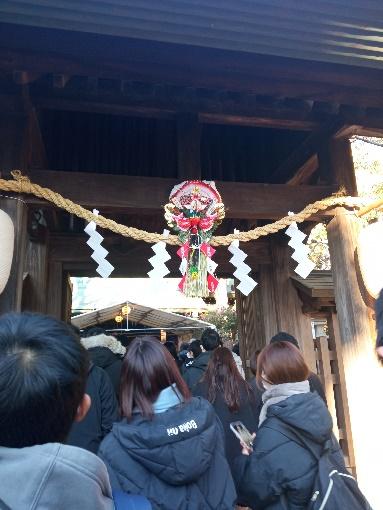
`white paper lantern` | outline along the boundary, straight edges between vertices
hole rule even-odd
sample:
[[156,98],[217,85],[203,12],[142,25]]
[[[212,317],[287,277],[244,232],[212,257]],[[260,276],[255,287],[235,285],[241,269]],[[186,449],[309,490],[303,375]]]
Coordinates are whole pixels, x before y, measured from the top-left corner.
[[383,220],[368,225],[360,231],[357,252],[357,259],[359,266],[360,273],[362,277],[364,285],[368,293],[374,298],[376,298],[383,287]]
[[7,213],[0,209],[0,294],[2,293],[8,281],[11,269],[14,249],[14,227],[13,223],[11,219]]

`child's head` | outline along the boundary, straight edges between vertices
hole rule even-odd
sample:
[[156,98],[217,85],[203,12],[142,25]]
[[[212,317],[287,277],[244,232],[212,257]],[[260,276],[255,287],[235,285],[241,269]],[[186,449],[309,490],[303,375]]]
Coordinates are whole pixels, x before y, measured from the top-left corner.
[[87,354],[73,330],[63,323],[51,317],[28,313],[10,313],[0,317],[0,446],[19,448],[52,442],[65,442],[73,421],[83,419],[90,405],[90,398],[84,394],[88,368]]

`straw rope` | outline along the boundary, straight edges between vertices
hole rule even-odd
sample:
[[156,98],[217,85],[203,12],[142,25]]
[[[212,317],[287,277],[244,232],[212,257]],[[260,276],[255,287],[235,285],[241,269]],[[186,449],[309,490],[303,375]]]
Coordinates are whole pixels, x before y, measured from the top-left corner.
[[[120,224],[101,215],[95,215],[90,211],[57,193],[32,182],[18,170],[14,170],[12,174],[13,180],[0,179],[0,190],[24,194],[30,194],[48,201],[60,208],[89,222],[93,221],[100,227],[120,235],[153,244],[162,241],[172,245],[179,245],[180,241],[176,235],[170,235],[166,237],[161,234],[149,232]],[[383,206],[383,199],[376,200],[376,195],[373,203],[371,199],[340,196],[333,196],[315,202],[306,206],[303,210],[296,214],[287,216],[268,225],[257,227],[246,232],[212,237],[210,244],[214,246],[225,246],[236,240],[247,242],[275,233],[286,228],[294,222],[301,223],[308,219],[320,211],[324,211],[330,208],[343,206],[356,209],[371,208],[377,209]]]

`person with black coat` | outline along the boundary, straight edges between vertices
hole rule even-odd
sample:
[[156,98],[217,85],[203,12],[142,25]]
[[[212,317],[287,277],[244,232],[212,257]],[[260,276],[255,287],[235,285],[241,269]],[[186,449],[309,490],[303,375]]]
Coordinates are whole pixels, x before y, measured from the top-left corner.
[[112,429],[113,423],[117,421],[119,416],[118,409],[118,404],[111,381],[104,370],[90,363],[86,387],[86,393],[91,397],[91,406],[85,418],[80,422],[75,422],[72,426],[69,436],[67,440],[67,444],[85,449],[93,453],[97,454],[99,446],[102,440]]
[[95,365],[105,370],[111,381],[114,388],[117,399],[119,399],[119,392],[122,362],[122,358],[126,352],[126,348],[114,337],[106,334],[104,329],[100,327],[95,327],[90,329],[82,336],[81,341],[82,345],[88,350],[91,360]]
[[[256,378],[257,368],[257,361],[260,351],[258,350],[253,353],[250,359],[250,368],[254,376],[249,382],[254,392],[256,401],[255,408],[255,412],[259,422],[259,417],[262,407],[262,395],[265,389],[258,385]],[[327,405],[326,398],[323,386],[318,375],[311,371],[310,370],[308,378],[309,386],[312,393],[316,392]],[[285,332],[280,332],[271,338],[270,343],[283,341],[291,343],[299,350],[299,343],[295,337]]]
[[310,392],[308,379],[309,371],[299,350],[289,342],[284,341],[271,343],[263,349],[258,358],[257,381],[265,387],[259,427],[253,446],[253,450],[243,445],[243,455],[235,460],[235,475],[241,496],[251,509],[282,510],[288,509],[305,510],[312,496],[313,486],[318,468],[317,460],[310,451],[292,437],[294,429],[320,452],[330,440],[333,446],[333,453],[344,468],[344,463],[340,448],[332,433],[332,421],[331,416],[322,398],[316,393]]
[[206,370],[213,351],[221,345],[221,340],[217,331],[211,328],[207,328],[202,334],[201,341],[203,352],[196,357],[191,365],[185,368],[183,375],[185,381],[190,390],[201,380]]
[[152,337],[138,337],[132,343],[123,363],[120,404],[123,417],[122,421],[114,425],[112,431],[103,441],[98,454],[106,464],[113,489],[142,495],[148,498],[154,510],[233,510],[236,499],[236,493],[231,473],[225,457],[222,426],[209,402],[201,398],[191,398],[189,391],[179,372],[174,359],[162,344]]
[[254,412],[255,399],[251,388],[241,375],[230,350],[224,347],[220,347],[213,352],[203,379],[193,388],[193,395],[198,395],[207,399],[213,406],[223,426],[225,438],[226,456],[230,467],[233,473],[234,465],[234,460],[241,452],[241,447],[238,440],[230,428],[230,423],[240,421],[247,427],[249,431],[254,432],[257,428],[257,418]]

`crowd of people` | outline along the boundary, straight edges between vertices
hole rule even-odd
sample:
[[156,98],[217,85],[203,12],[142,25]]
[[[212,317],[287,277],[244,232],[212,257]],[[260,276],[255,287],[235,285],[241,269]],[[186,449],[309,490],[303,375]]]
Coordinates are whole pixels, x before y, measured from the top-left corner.
[[[162,344],[155,336],[139,336],[127,348],[99,327],[82,332],[53,318],[35,314],[5,314],[0,320],[0,510],[54,509],[105,510],[227,510],[241,508],[276,510],[317,508],[309,506],[320,493],[317,489],[319,471],[324,451],[336,468],[336,472],[348,477],[340,447],[332,432],[333,425],[320,379],[310,371],[300,351],[297,339],[281,331],[261,350],[251,354],[250,366],[253,377],[246,380],[238,345],[232,350],[224,346],[216,329],[205,329],[200,339],[179,345],[177,339]],[[382,324],[378,324],[378,348],[382,337]],[[357,493],[364,506],[348,508],[369,508],[362,495]]]

